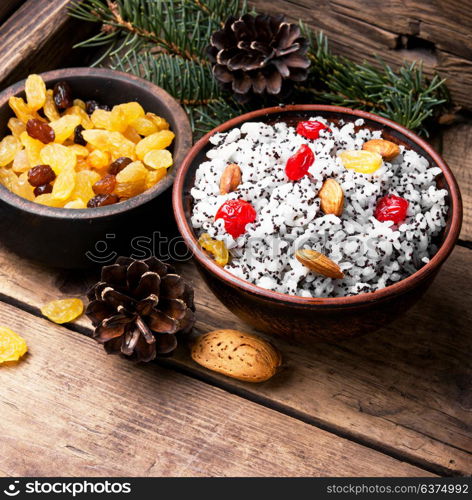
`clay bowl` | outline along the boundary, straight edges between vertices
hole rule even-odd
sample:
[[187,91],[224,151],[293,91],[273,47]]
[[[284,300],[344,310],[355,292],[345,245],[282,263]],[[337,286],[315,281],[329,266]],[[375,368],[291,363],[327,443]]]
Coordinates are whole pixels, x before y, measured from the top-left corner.
[[[138,101],[146,111],[165,117],[176,136],[171,149],[174,157],[174,164],[164,179],[151,189],[124,202],[104,207],[79,210],[48,207],[33,203],[14,194],[0,185],[0,229],[3,243],[19,255],[51,266],[65,268],[83,268],[112,261],[117,253],[131,254],[133,250],[132,243],[134,237],[152,237],[152,231],[166,232],[174,225],[171,208],[171,186],[185,156],[192,144],[192,135],[188,119],[183,109],[167,92],[147,81],[128,74],[108,69],[70,68],[43,73],[47,88],[52,88],[57,81],[66,80],[72,88],[74,97],[85,100],[94,99],[109,106],[130,101]],[[13,114],[8,104],[10,96],[24,96],[24,80],[9,87],[0,93],[0,138],[9,132],[6,122]]]
[[[462,219],[462,205],[458,186],[450,169],[430,145],[411,132],[396,123],[372,114],[340,107],[319,105],[297,105],[280,108],[269,108],[246,114],[231,120],[214,129],[197,142],[186,157],[174,183],[173,196],[174,210],[179,230],[192,252],[201,274],[212,291],[225,306],[256,329],[272,334],[278,334],[298,341],[307,339],[332,340],[347,338],[372,331],[392,321],[414,304],[426,290],[451,252],[458,237]],[[370,128],[383,130],[383,137],[409,147],[426,157],[432,165],[440,166],[442,172],[437,181],[449,191],[449,213],[446,227],[438,241],[440,248],[430,262],[408,278],[376,292],[337,298],[305,298],[287,295],[263,289],[234,276],[214,263],[199,246],[190,222],[192,203],[190,191],[194,183],[195,172],[210,147],[209,139],[214,133],[227,131],[247,121],[259,121],[270,123],[281,121],[292,123],[319,115],[334,121],[341,119],[347,122],[362,118]]]

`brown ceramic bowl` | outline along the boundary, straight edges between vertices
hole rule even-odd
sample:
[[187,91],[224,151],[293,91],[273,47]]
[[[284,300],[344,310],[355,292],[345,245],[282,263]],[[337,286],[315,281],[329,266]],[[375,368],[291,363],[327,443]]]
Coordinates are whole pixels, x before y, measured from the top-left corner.
[[[31,202],[16,195],[0,184],[0,229],[2,243],[20,255],[50,266],[66,268],[82,268],[111,261],[119,253],[131,254],[132,250],[132,239],[136,237],[152,237],[152,231],[166,232],[173,224],[169,189],[184,158],[192,144],[192,134],[187,115],[175,99],[162,89],[143,79],[124,73],[108,69],[90,68],[68,68],[42,73],[47,88],[52,88],[57,81],[65,80],[71,85],[74,97],[85,100],[94,99],[109,106],[130,101],[138,101],[147,112],[153,112],[165,118],[176,135],[171,149],[175,160],[166,177],[155,186],[142,194],[120,203],[103,207],[79,210],[48,207]],[[24,96],[24,80],[7,88],[0,93],[0,138],[9,132],[6,121],[14,114],[7,103],[11,96]]]
[[[458,237],[462,219],[462,205],[458,186],[450,169],[430,145],[405,128],[384,118],[365,112],[340,107],[319,105],[295,105],[264,109],[243,115],[229,121],[214,129],[197,142],[186,157],[174,183],[173,196],[174,211],[180,232],[193,254],[201,274],[210,288],[225,306],[245,321],[261,331],[285,336],[297,340],[315,339],[332,340],[346,338],[372,331],[393,320],[415,303],[429,286],[452,250]],[[441,168],[442,172],[437,181],[449,191],[449,211],[447,223],[439,242],[440,248],[431,261],[414,274],[397,283],[375,292],[336,298],[306,298],[288,295],[263,289],[237,277],[216,265],[199,246],[190,222],[192,203],[190,191],[194,183],[195,172],[211,145],[208,140],[214,133],[227,131],[248,121],[259,121],[270,123],[282,121],[292,123],[318,115],[331,120],[353,121],[362,117],[369,128],[382,130],[384,137],[414,150],[427,158],[431,164]]]

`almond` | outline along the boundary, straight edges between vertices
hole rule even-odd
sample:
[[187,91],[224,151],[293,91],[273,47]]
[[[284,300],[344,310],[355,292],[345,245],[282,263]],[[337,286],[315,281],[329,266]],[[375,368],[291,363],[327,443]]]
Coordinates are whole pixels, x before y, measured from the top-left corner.
[[396,157],[400,153],[400,149],[398,145],[390,141],[382,139],[373,139],[364,143],[362,149],[368,151],[377,153],[381,155],[384,160],[390,161]]
[[233,163],[228,165],[223,172],[220,181],[220,192],[222,195],[235,191],[241,182],[241,171],[238,165]]
[[206,368],[233,378],[249,382],[264,382],[273,376],[281,364],[281,356],[278,350],[271,344],[262,338],[254,335],[235,330],[225,329],[220,329],[205,334],[199,337],[192,346],[191,355],[193,360]]
[[327,179],[324,183],[318,195],[320,199],[321,203],[321,208],[325,214],[333,214],[339,217],[342,214],[344,206],[344,194],[342,188],[336,180],[332,179]]
[[309,249],[298,249],[295,255],[298,261],[311,270],[326,277],[340,279],[344,277],[344,274],[337,264],[322,253]]

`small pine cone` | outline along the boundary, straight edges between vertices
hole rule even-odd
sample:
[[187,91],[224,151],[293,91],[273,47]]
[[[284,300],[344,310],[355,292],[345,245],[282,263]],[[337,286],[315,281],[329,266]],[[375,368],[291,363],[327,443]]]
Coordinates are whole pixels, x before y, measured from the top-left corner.
[[261,14],[256,16],[247,14],[238,19],[231,17],[227,20],[223,29],[213,33],[207,50],[212,63],[214,76],[224,87],[233,91],[240,100],[246,100],[254,94],[260,95],[264,94],[279,95],[285,87],[292,82],[300,82],[306,80],[310,63],[306,55],[307,47],[307,40],[301,36],[300,26],[285,22],[283,15],[270,16]]
[[115,264],[102,267],[101,280],[90,289],[87,295],[90,301],[85,312],[95,327],[93,338],[104,346],[107,353],[120,353],[130,359],[147,362],[155,359],[158,355],[171,353],[177,346],[176,333],[191,331],[194,321],[194,312],[193,289],[182,277],[175,273],[173,268],[154,257],[141,261],[119,256]]

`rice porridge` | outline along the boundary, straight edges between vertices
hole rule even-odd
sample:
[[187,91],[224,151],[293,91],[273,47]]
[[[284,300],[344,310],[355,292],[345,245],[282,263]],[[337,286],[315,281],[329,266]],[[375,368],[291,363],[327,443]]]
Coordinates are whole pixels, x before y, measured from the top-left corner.
[[213,255],[217,263],[234,275],[266,289],[306,297],[339,297],[374,291],[399,281],[413,273],[428,261],[437,250],[433,239],[445,227],[447,190],[437,188],[435,178],[442,170],[430,166],[427,160],[415,152],[383,139],[382,132],[363,128],[364,121],[331,123],[320,116],[291,127],[283,122],[272,125],[254,122],[248,122],[226,133],[216,134],[209,140],[214,147],[207,152],[207,160],[199,166],[191,194],[194,201],[191,223],[199,236],[202,247]]

